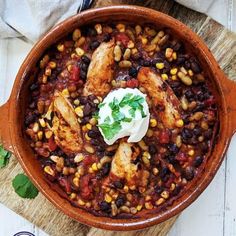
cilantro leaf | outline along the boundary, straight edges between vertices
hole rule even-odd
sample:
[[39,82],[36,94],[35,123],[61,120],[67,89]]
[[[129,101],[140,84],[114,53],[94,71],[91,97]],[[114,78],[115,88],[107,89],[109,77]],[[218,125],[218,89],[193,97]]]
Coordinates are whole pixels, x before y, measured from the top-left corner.
[[124,107],[124,106],[128,105],[129,101],[133,94],[131,93],[127,93],[122,99],[119,104],[120,107]]
[[113,110],[112,112],[112,116],[115,122],[116,121],[122,121],[123,118],[124,120],[125,115],[121,112],[118,110]]
[[124,122],[128,122],[128,123],[132,121],[132,118],[126,117],[125,117],[121,120]]
[[110,117],[108,116],[104,119],[104,123],[110,123],[111,121]]
[[10,156],[11,156],[11,153],[5,150],[1,144],[0,147],[0,168],[4,167],[8,164]]
[[120,122],[116,121],[111,124],[105,123],[99,125],[97,126],[101,128],[104,135],[106,139],[110,140],[111,139],[121,130],[121,127]]
[[132,108],[129,110],[129,114],[132,115],[130,116],[134,118],[135,117],[135,113],[136,109]]
[[109,103],[109,105],[112,110],[117,109],[119,109],[119,103],[118,99],[114,97],[112,102]]
[[17,174],[19,175],[16,175],[12,182],[12,185],[15,191],[20,197],[25,198],[33,199],[34,198],[38,195],[38,191],[37,189],[32,183],[26,175],[22,174]]
[[98,112],[96,112],[91,116],[97,120],[100,118],[98,114]]
[[106,104],[104,103],[100,103],[98,106],[98,108],[100,108],[104,106]]

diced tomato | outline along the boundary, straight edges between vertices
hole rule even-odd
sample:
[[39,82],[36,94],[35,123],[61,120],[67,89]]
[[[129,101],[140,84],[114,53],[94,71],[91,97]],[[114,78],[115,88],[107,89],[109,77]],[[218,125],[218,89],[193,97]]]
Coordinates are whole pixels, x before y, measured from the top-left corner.
[[89,199],[91,197],[92,189],[91,185],[90,184],[91,176],[89,175],[84,175],[86,176],[82,176],[80,180],[80,192],[81,196],[85,199]]
[[57,147],[57,145],[54,140],[54,138],[55,137],[51,136],[48,141],[48,143],[50,151],[54,151]]
[[67,178],[59,178],[59,184],[63,187],[64,187],[67,193],[70,193],[71,191],[71,186]]
[[130,40],[128,36],[124,33],[117,33],[115,37],[116,41],[120,41],[126,48],[128,44],[128,43]]
[[78,81],[80,78],[80,71],[79,67],[78,67],[74,65],[72,68],[71,75],[71,80],[76,81]]
[[86,166],[88,166],[95,162],[96,162],[96,157],[92,156],[86,156],[83,161],[83,164]]
[[159,135],[159,142],[162,144],[168,144],[170,141],[170,135],[171,135],[169,131],[170,130],[165,129],[167,130],[162,130]]
[[176,156],[176,160],[177,160],[181,162],[186,162],[188,160],[186,154],[182,152],[179,152]]
[[210,106],[216,103],[216,100],[214,98],[210,98],[205,101],[204,100],[204,104],[207,106]]
[[127,87],[132,88],[134,88],[138,87],[138,83],[139,84],[137,79],[130,79],[132,80],[128,80],[126,83]]

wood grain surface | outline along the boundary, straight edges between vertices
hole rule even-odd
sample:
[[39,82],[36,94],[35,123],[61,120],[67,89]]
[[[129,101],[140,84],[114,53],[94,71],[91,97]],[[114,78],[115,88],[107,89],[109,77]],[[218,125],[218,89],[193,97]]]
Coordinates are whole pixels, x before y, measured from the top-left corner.
[[[23,172],[16,159],[13,156],[8,166],[0,170],[0,202],[17,213],[36,225],[50,235],[54,236],[67,235],[67,236],[80,235],[98,236],[102,235],[106,236],[147,235],[157,235],[159,236],[166,235],[169,230],[175,221],[177,217],[175,217],[163,223],[141,231],[125,232],[115,232],[100,230],[83,225],[76,222],[57,210],[43,195],[39,194],[38,197],[33,200],[28,200],[22,199],[15,194],[11,184],[11,182],[15,175]],[[128,1],[131,4],[141,5],[162,11],[178,19],[187,25],[203,39],[213,53],[219,64],[226,74],[231,79],[236,80],[236,35],[228,31],[224,27],[205,15],[188,9],[178,4],[171,0],[149,1],[144,1],[139,0],[135,1]],[[93,7],[103,6],[123,3],[127,3],[127,1],[119,0],[115,0],[105,1],[99,0],[94,2]]]

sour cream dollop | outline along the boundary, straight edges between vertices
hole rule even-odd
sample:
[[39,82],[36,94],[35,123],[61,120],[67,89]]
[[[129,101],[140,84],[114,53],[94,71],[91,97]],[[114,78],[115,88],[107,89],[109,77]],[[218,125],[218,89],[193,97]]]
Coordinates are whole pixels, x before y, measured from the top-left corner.
[[135,89],[127,88],[121,88],[111,92],[104,98],[103,102],[99,104],[98,121],[98,126],[101,133],[105,141],[108,145],[112,145],[115,141],[121,138],[129,136],[128,141],[129,143],[134,142],[139,142],[143,138],[147,131],[149,124],[150,114],[148,105],[146,101],[146,95],[136,88]]

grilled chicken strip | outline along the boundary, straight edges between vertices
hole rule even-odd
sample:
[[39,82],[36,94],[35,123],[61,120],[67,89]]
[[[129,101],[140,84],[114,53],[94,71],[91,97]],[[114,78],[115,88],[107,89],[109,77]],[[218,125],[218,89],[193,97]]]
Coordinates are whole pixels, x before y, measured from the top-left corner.
[[134,144],[128,143],[126,141],[122,141],[119,146],[114,156],[112,161],[110,175],[110,179],[121,179],[125,180],[127,185],[130,186],[141,186],[145,187],[147,185],[149,176],[149,172],[144,170],[138,170],[138,169],[137,165],[132,163],[137,157],[139,153],[140,152],[138,148],[135,148]]
[[[162,80],[160,76],[153,72],[150,68],[144,67],[142,67],[139,71],[137,78],[141,87],[144,87],[152,101],[155,108],[154,110],[161,119],[164,125],[168,128],[174,128],[175,126],[176,120],[180,119],[181,118],[179,110],[180,104],[179,100],[178,99],[168,84]],[[155,109],[159,107],[162,109]]]
[[113,78],[113,73],[114,57],[113,53],[115,44],[114,45],[114,40],[110,40],[112,41],[101,43],[99,47],[94,51],[88,70],[87,76],[87,80],[84,89],[84,95],[86,96],[90,94],[93,94],[97,96],[102,96],[106,94],[110,91],[111,86],[110,83]]
[[79,123],[78,123],[76,115],[72,106],[70,103],[61,93],[57,92],[54,97],[53,106],[54,112],[55,112],[52,123],[53,124],[52,128],[51,128],[54,134],[56,144],[67,154],[80,152],[82,148],[82,144],[81,131]]

